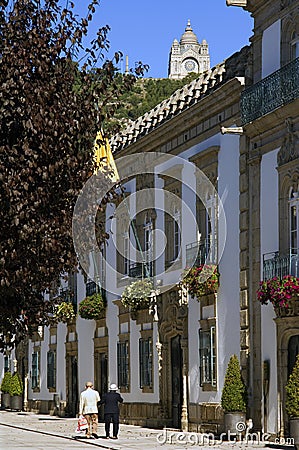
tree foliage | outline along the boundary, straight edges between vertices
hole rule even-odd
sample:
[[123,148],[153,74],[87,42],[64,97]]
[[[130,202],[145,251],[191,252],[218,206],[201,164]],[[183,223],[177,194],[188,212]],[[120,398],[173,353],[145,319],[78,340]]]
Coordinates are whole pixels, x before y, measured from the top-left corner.
[[[125,92],[121,97],[122,106],[117,110],[114,119],[112,123],[116,125],[126,124],[127,120],[136,120],[136,119],[152,109],[161,102],[169,97],[178,89],[189,83],[198,76],[198,74],[192,73],[182,79],[177,80],[166,78],[161,79],[147,78],[138,80],[135,84],[132,90]],[[123,75],[119,74],[119,79],[122,79]]]
[[246,412],[247,400],[247,394],[246,387],[242,379],[240,370],[239,361],[236,355],[232,355],[229,361],[225,377],[224,386],[222,392],[221,403],[222,407],[225,412]]
[[[0,156],[1,160],[0,171],[1,229],[0,254],[0,347],[20,341],[32,326],[46,324],[48,315],[53,305],[43,300],[43,294],[59,277],[61,273],[68,272],[76,266],[76,259],[71,236],[73,207],[78,194],[93,171],[93,145],[96,134],[104,122],[108,123],[117,108],[120,94],[130,89],[136,78],[133,71],[120,82],[115,64],[122,55],[117,51],[112,61],[104,58],[109,45],[107,38],[109,26],[102,27],[87,48],[83,44],[99,0],[90,0],[85,18],[78,17],[74,12],[74,4],[67,1],[65,7],[60,6],[59,0],[1,0],[0,5]],[[142,75],[144,67],[140,64],[136,69],[135,74]],[[99,239],[105,239],[104,233]]]

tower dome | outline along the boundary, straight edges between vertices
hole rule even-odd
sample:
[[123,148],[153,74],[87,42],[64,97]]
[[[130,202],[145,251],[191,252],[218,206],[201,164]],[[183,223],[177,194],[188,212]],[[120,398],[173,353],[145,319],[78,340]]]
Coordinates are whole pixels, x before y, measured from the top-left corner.
[[203,39],[203,43],[199,43],[198,39],[191,26],[190,20],[188,20],[186,28],[179,41],[175,38],[172,44],[169,56],[168,73],[168,77],[174,79],[182,79],[192,72],[197,73],[202,73],[210,68],[210,59],[207,41]]
[[185,32],[182,36],[180,40],[180,44],[182,45],[189,44],[193,45],[197,45],[199,44],[196,35],[195,35],[191,26],[190,20],[189,18],[187,25],[185,29]]

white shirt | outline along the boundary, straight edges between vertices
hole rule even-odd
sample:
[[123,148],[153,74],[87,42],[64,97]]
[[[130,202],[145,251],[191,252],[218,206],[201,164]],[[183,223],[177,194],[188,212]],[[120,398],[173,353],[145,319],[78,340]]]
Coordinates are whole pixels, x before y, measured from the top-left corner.
[[90,387],[89,387],[84,391],[82,392],[80,396],[80,400],[79,415],[98,413],[98,411],[97,402],[100,401],[100,396],[98,392]]

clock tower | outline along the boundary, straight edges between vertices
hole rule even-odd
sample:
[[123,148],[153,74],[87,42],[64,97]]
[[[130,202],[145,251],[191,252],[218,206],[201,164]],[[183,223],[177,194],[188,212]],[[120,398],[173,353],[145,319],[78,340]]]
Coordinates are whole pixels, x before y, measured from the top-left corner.
[[189,19],[185,31],[180,40],[174,39],[169,56],[169,60],[168,77],[172,79],[181,79],[188,75],[190,72],[201,73],[210,68],[210,59],[207,41],[203,39],[202,43],[199,43],[197,38],[192,29],[190,21]]

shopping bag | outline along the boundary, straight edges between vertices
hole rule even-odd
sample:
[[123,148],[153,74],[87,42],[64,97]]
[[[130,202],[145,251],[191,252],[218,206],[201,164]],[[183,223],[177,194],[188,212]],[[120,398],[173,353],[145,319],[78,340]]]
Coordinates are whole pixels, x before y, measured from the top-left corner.
[[77,427],[75,431],[77,433],[84,433],[87,428],[88,430],[88,424],[87,420],[84,416],[80,415],[78,419],[78,422]]

